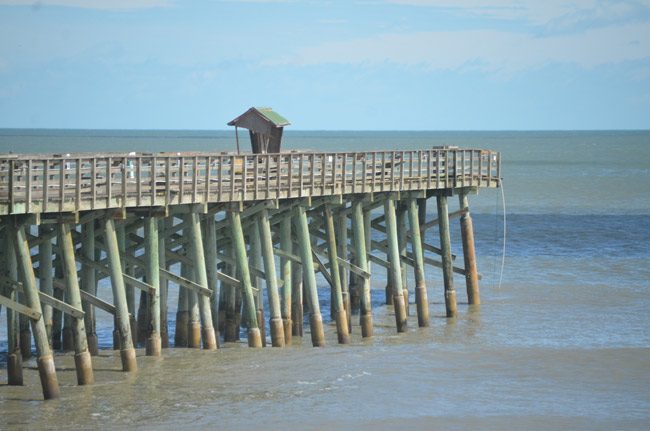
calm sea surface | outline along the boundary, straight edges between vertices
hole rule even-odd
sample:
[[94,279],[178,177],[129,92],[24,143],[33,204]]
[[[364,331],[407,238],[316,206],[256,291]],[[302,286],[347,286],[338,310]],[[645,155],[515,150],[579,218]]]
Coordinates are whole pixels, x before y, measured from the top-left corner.
[[[139,372],[131,375],[120,372],[119,356],[111,350],[112,319],[99,311],[101,355],[94,359],[96,385],[77,388],[71,355],[56,356],[62,399],[43,403],[34,360],[25,362],[25,387],[6,386],[6,314],[0,312],[0,428],[51,428],[86,429],[93,427],[131,428],[326,429],[394,430],[399,429],[648,429],[650,413],[650,132],[286,132],[284,147],[333,151],[424,148],[440,145],[496,149],[502,152],[507,219],[506,259],[502,286],[498,286],[503,234],[501,191],[488,190],[472,198],[482,298],[481,309],[468,309],[462,278],[455,278],[459,299],[459,318],[445,319],[441,272],[427,267],[432,327],[420,330],[414,316],[409,317],[409,333],[396,336],[392,309],[382,304],[387,275],[382,267],[373,266],[373,301],[376,337],[362,341],[356,318],[352,345],[338,347],[333,323],[326,324],[327,348],[312,349],[308,334],[289,348],[256,350],[231,342],[215,353],[184,349],[165,350],[163,359],[148,358],[138,349]],[[0,152],[231,151],[236,147],[233,131],[76,131],[0,129]],[[324,318],[329,319],[329,297],[324,279],[319,279]],[[452,237],[455,253],[461,256],[458,222],[454,219]],[[101,282],[100,295],[110,300],[110,285]],[[437,246],[437,231],[428,231],[427,241]],[[450,211],[457,209],[457,200],[450,200]],[[429,203],[429,217],[433,217],[435,204]]]

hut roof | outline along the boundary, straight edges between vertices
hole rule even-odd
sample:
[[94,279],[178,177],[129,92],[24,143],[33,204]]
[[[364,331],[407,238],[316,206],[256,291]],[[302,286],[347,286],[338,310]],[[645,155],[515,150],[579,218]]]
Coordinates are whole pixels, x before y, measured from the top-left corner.
[[228,123],[229,126],[238,126],[245,122],[245,118],[252,114],[257,114],[265,120],[271,123],[276,127],[282,127],[290,124],[288,120],[283,117],[279,114],[268,107],[252,107],[244,113],[239,116]]

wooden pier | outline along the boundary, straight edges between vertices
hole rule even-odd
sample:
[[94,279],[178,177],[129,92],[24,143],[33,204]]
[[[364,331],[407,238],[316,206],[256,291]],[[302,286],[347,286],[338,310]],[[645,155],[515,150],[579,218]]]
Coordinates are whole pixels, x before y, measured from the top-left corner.
[[[500,153],[478,149],[436,148],[423,150],[331,153],[287,152],[272,154],[242,154],[212,153],[0,154],[0,305],[6,310],[8,342],[8,384],[22,385],[22,359],[30,357],[33,336],[45,400],[60,396],[52,351],[57,348],[74,352],[78,384],[93,384],[92,355],[98,354],[95,313],[110,313],[114,318],[113,347],[119,350],[124,372],[137,370],[135,347],[144,346],[146,355],[159,356],[169,346],[167,308],[169,301],[178,301],[174,346],[217,350],[222,333],[224,342],[239,341],[240,327],[246,327],[249,347],[266,346],[265,322],[268,318],[271,346],[280,347],[290,344],[293,336],[303,336],[303,303],[309,314],[309,330],[313,346],[325,346],[323,322],[326,317],[335,321],[339,344],[350,343],[351,321],[357,308],[363,338],[374,335],[370,292],[371,262],[387,270],[387,301],[394,306],[397,332],[407,331],[410,307],[406,271],[414,270],[415,310],[419,327],[429,326],[429,293],[424,273],[425,264],[442,268],[446,316],[455,317],[457,310],[453,273],[464,275],[469,305],[481,303],[468,196],[481,189],[500,186]],[[459,216],[462,235],[463,263],[458,264],[452,254],[448,220]],[[331,293],[331,316],[321,315],[316,274],[321,272]],[[97,297],[98,281],[109,277],[113,300],[111,304]],[[423,232],[438,226],[439,244],[426,244]],[[436,197],[437,217],[426,221],[427,199]],[[179,298],[168,298],[169,282],[179,286]],[[448,197],[458,196],[458,211],[449,212]],[[180,263],[180,274],[169,270]]]

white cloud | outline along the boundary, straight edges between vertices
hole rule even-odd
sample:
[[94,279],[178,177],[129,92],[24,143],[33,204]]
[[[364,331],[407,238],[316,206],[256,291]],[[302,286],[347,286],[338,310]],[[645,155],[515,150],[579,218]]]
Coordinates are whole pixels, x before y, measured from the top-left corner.
[[90,9],[113,10],[145,9],[149,8],[166,7],[171,5],[170,0],[0,0],[0,6],[12,5],[13,6],[30,6],[36,9],[46,6],[55,6]]
[[410,66],[420,66],[440,70],[476,69],[488,72],[510,74],[555,63],[573,64],[586,68],[637,60],[650,59],[650,28],[643,24],[630,24],[589,30],[579,34],[538,37],[530,34],[491,30],[424,32],[405,34],[388,34],[308,47],[278,61],[284,64],[309,65],[326,63],[351,64],[371,64],[392,63]]
[[625,1],[603,0],[577,0],[573,1],[559,0],[405,0],[384,0],[388,3],[446,9],[469,15],[482,16],[489,18],[513,20],[524,20],[535,25],[543,25],[551,23],[559,25],[569,25],[586,20],[605,20],[609,21],[634,16],[638,11],[650,9],[650,0],[629,0]]

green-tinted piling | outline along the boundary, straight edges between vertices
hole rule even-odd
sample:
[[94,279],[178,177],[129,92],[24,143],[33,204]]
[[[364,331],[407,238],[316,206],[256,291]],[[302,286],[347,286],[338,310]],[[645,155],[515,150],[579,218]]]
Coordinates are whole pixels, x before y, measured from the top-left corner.
[[[340,211],[337,217],[336,231],[337,243],[337,254],[341,259],[349,261],[350,257],[348,251],[348,217],[345,211]],[[348,333],[351,333],[351,310],[349,290],[349,276],[347,268],[341,264],[339,267],[343,305],[345,310],[348,327]]]
[[442,259],[445,299],[446,313],[447,317],[455,317],[457,313],[457,308],[456,293],[454,289],[453,276],[453,263],[451,253],[451,246],[448,209],[447,196],[443,195],[437,195],[437,201],[438,219],[440,239],[440,247],[442,251]]
[[385,215],[388,244],[388,257],[390,264],[389,275],[391,280],[390,285],[392,288],[393,303],[395,314],[397,332],[405,332],[407,329],[407,318],[404,295],[402,285],[402,271],[399,247],[398,230],[398,225],[396,217],[395,205],[393,199],[387,199],[384,204]]
[[[176,326],[174,340],[174,347],[188,347],[188,329],[189,321],[188,298],[188,289],[182,286],[178,286],[178,299],[176,317]],[[187,264],[181,264],[181,276],[185,275],[187,277]]]
[[[95,357],[98,353],[98,338],[96,332],[96,327],[95,308],[89,303],[83,300],[82,304],[84,313],[84,323],[89,353]],[[82,246],[81,251],[85,259],[89,261],[95,261],[95,220],[83,224],[81,228],[82,240]],[[96,272],[95,268],[88,264],[82,263],[81,268],[81,289],[91,295],[96,296],[97,284]]]
[[349,328],[346,311],[344,307],[341,284],[341,275],[338,260],[338,253],[334,220],[331,207],[325,204],[324,215],[326,227],[328,252],[329,256],[331,275],[333,282],[333,301],[331,306],[333,311],[334,317],[336,323],[338,342],[341,344],[348,344],[350,341]]
[[[187,347],[192,348],[201,348],[201,319],[197,292],[190,289],[185,289],[185,296],[187,304],[188,321],[187,326]],[[181,277],[195,282],[195,275],[193,265],[183,262],[181,265]],[[187,244],[186,249],[192,246]]]
[[162,342],[160,334],[160,280],[159,243],[158,220],[153,217],[145,217],[144,224],[145,250],[145,275],[147,283],[155,288],[155,292],[147,294],[148,316],[148,332],[145,343],[145,351],[147,356],[160,356],[162,351]]
[[[135,289],[133,286],[125,284],[125,294],[128,308],[129,318],[129,323],[131,331],[131,339],[134,347],[137,343],[137,328],[135,302]],[[125,253],[126,253],[127,243],[124,220],[115,225],[116,231],[116,235],[120,256]],[[132,276],[134,275],[132,266],[126,263],[122,265],[122,270],[127,274]]]
[[285,344],[284,331],[281,312],[280,299],[278,291],[272,236],[268,215],[268,211],[265,209],[258,214],[258,223],[264,268],[269,305],[271,341],[273,347],[283,347]]
[[407,273],[407,266],[405,261],[403,258],[407,256],[407,229],[406,227],[407,211],[406,207],[400,202],[395,206],[399,249],[402,281],[402,291],[404,298],[406,316],[410,316],[410,296],[408,288]]
[[[282,290],[282,307],[281,312],[283,323],[285,341],[285,345],[292,345],[292,263],[290,259],[285,257],[281,257],[280,262],[281,274],[283,283]],[[291,236],[291,218],[285,216],[280,223],[280,248],[287,253],[293,253],[293,242]]]
[[[352,223],[353,237],[355,252],[355,262],[362,270],[367,271],[369,266],[367,257],[362,202],[357,200],[352,203]],[[358,281],[362,283],[362,288],[360,294],[360,323],[363,337],[372,337],[373,333],[373,325],[371,301],[370,280],[359,276]]]
[[[169,348],[168,316],[168,288],[169,284],[168,279],[164,278],[160,280],[160,325],[161,347],[164,348]],[[162,218],[158,220],[159,226],[159,262],[160,268],[169,270],[166,257],[166,239],[167,225],[171,218],[165,219]]]
[[310,312],[310,327],[312,343],[313,347],[320,347],[325,345],[324,331],[318,298],[317,288],[312,254],[312,250],[309,232],[306,212],[304,206],[298,205],[294,209],[294,224],[298,241],[301,260],[304,273],[303,279],[306,297]]
[[[194,212],[189,214],[190,226],[190,245],[191,257],[194,263],[194,281],[205,289],[209,289],[205,255],[204,251],[200,217],[198,213]],[[210,297],[203,295],[198,295],[198,304],[201,322],[201,336],[203,344],[203,348],[207,350],[213,350],[217,349],[217,345],[216,336],[213,324],[212,313],[212,307]]]
[[110,218],[106,218],[104,223],[104,235],[110,272],[114,303],[116,310],[115,320],[120,347],[120,353],[122,364],[122,370],[128,372],[137,370],[137,366],[135,350],[133,345],[129,313],[123,276],[122,267],[114,220]]
[[[14,386],[23,385],[22,357],[19,344],[19,324],[18,313],[10,308],[7,308],[6,313],[8,342],[7,349],[7,362],[8,384]],[[14,243],[10,236],[16,234],[11,230],[10,221],[8,220],[5,226],[5,242],[4,265],[2,269],[7,277],[14,281],[18,281],[18,266]],[[8,298],[14,301],[17,301],[17,291],[9,287],[5,287],[5,291]]]
[[23,288],[25,300],[25,305],[41,315],[38,320],[30,319],[35,341],[37,354],[37,361],[44,399],[54,399],[60,397],[60,391],[53,358],[50,348],[44,321],[30,253],[30,249],[27,238],[24,225],[19,225],[13,231],[12,238],[17,259],[19,270],[22,276]]
[[208,287],[212,293],[210,300],[210,304],[212,317],[212,323],[215,334],[215,338],[218,349],[219,345],[219,294],[217,280],[217,238],[215,224],[214,215],[209,215],[202,221],[203,244],[205,255],[205,264],[207,276]]
[[428,299],[424,267],[424,259],[420,229],[420,220],[418,212],[418,208],[416,199],[407,199],[409,221],[411,237],[411,246],[415,263],[414,267],[415,283],[415,297],[418,322],[419,327],[425,327],[429,326],[429,318]]
[[302,265],[294,264],[292,267],[292,306],[291,310],[292,314],[292,336],[296,336],[303,337],[304,306],[303,295],[303,270]]
[[[63,314],[59,309],[53,309],[52,314],[52,322],[51,341],[52,349],[56,351],[62,349],[62,336]],[[60,282],[63,282],[62,256],[59,250],[55,255],[54,262],[55,279]],[[54,289],[54,297],[59,300],[64,301],[64,290],[60,289]],[[61,242],[57,235],[56,242],[59,249]]]
[[[61,246],[63,254],[63,264],[67,303],[73,307],[78,309],[82,309],[82,304],[77,272],[75,257],[75,246],[73,242],[70,225],[66,224],[59,224],[59,234],[62,241]],[[91,358],[88,348],[84,318],[77,318],[73,316],[71,323],[73,334],[77,380],[79,385],[93,384],[94,380]]]
[[[40,291],[48,295],[53,296],[54,292],[53,283],[53,253],[52,240],[49,239],[42,242],[38,247],[39,253],[39,287]],[[53,307],[46,304],[42,304],[43,316],[48,337],[51,346],[52,321]],[[51,225],[39,225],[39,236],[44,237],[49,236],[52,231]]]
[[[261,287],[261,278],[254,274],[251,274],[251,278],[255,300],[257,321],[258,323],[263,347],[266,347],[266,327],[265,323],[263,293]],[[257,223],[253,223],[250,227],[249,241],[250,245],[250,250],[249,261],[251,266],[257,269],[262,268],[262,252],[259,228]]]
[[464,212],[460,219],[462,242],[465,272],[465,277],[468,301],[469,305],[480,305],[480,294],[479,289],[477,265],[474,240],[473,224],[469,209],[469,201],[467,191],[463,190],[459,195],[459,199],[460,207]]
[[262,347],[261,335],[258,326],[255,303],[252,286],[244,237],[241,221],[241,217],[239,211],[229,211],[228,215],[229,217],[234,245],[235,256],[241,278],[244,308],[248,324],[248,343],[250,347]]

